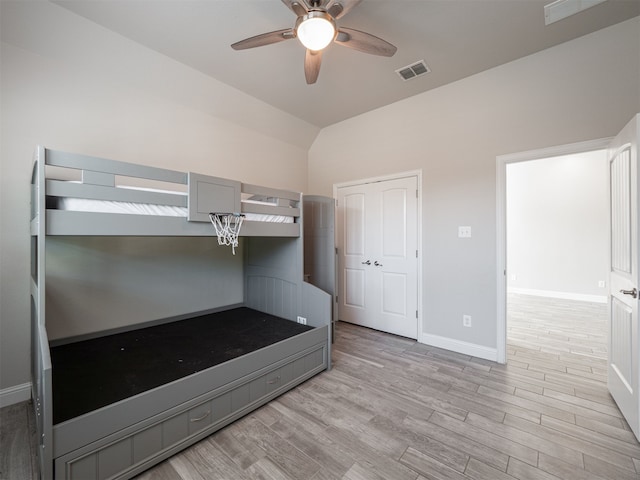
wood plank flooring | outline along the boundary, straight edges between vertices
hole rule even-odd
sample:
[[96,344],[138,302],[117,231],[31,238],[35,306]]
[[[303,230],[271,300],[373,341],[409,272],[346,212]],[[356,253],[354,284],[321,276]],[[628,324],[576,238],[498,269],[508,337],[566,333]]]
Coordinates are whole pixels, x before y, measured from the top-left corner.
[[[514,295],[509,296],[508,345],[508,365],[503,365],[419,344],[414,341],[339,322],[333,352],[333,369],[317,376],[260,409],[139,476],[138,480],[284,479],[317,480],[402,480],[447,479],[505,480],[640,479],[640,447],[606,389],[606,305]],[[4,429],[5,421],[27,404],[0,410],[3,430],[0,478],[29,479],[32,461],[24,439],[29,437],[29,422],[22,413]]]
[[36,434],[32,404],[28,401],[0,408],[0,480],[29,480],[38,478],[38,471],[36,453]]

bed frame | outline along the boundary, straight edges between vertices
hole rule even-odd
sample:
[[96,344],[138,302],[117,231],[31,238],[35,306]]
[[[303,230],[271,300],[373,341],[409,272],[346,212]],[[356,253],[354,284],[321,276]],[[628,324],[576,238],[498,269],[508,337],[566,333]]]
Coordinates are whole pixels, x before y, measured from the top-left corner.
[[[241,417],[330,366],[332,300],[330,295],[304,281],[303,217],[300,194],[213,177],[60,152],[38,147],[35,152],[32,181],[31,240],[32,395],[36,418],[40,474],[43,479],[82,479],[130,478]],[[54,236],[210,236],[215,243],[215,232],[209,220],[209,212],[249,212],[293,217],[293,223],[274,223],[244,220],[240,234],[243,239],[243,268],[244,302],[227,308],[245,307],[313,327],[305,332],[155,388],[54,425],[51,345],[47,335],[46,276],[47,239]],[[82,212],[55,209],[55,197],[74,197],[103,200],[180,206],[188,209],[187,217]],[[121,180],[176,184],[185,191],[185,196],[146,190],[118,188]],[[60,173],[60,168],[80,171],[81,182],[51,179],[50,170]],[[273,205],[247,204],[241,201],[243,193],[259,199],[268,199]],[[185,317],[207,312],[185,312]]]

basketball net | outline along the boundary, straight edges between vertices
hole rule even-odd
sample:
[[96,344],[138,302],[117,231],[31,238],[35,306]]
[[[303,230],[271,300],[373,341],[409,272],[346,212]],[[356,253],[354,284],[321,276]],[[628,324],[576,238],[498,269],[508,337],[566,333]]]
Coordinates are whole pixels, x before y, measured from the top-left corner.
[[238,237],[244,218],[244,214],[230,213],[210,213],[209,217],[215,229],[219,245],[231,246],[233,255],[235,255],[235,249],[238,245]]

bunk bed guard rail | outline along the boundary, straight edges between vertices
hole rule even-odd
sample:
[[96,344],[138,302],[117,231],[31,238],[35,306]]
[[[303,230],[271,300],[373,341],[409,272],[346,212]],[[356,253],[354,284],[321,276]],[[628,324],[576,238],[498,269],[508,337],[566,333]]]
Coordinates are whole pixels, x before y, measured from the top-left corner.
[[46,235],[145,235],[214,236],[215,232],[209,220],[209,213],[216,212],[243,213],[246,221],[240,236],[271,236],[294,237],[301,236],[299,223],[301,199],[301,193],[248,184],[237,181],[190,172],[184,172],[46,149],[38,147],[36,154],[35,181],[46,193],[47,202]]

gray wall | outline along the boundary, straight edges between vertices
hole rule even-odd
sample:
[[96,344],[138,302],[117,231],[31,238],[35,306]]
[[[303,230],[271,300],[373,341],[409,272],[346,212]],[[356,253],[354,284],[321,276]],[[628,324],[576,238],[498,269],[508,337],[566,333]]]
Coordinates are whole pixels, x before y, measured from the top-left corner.
[[508,164],[506,180],[507,192],[507,285],[511,291],[568,298],[602,300],[606,301],[606,289],[597,285],[599,281],[606,281],[608,276],[608,203],[606,150],[510,164]]
[[[496,260],[496,156],[606,137],[614,135],[640,110],[640,28],[639,17],[614,26],[323,129],[311,148],[309,156],[309,190],[329,196],[335,183],[417,169],[423,172],[422,222],[423,326],[422,337],[456,348],[470,344],[495,350],[497,341]],[[472,226],[472,239],[457,239],[457,226]],[[473,328],[462,327],[462,314],[473,315]],[[427,77],[415,81],[430,81]]]

